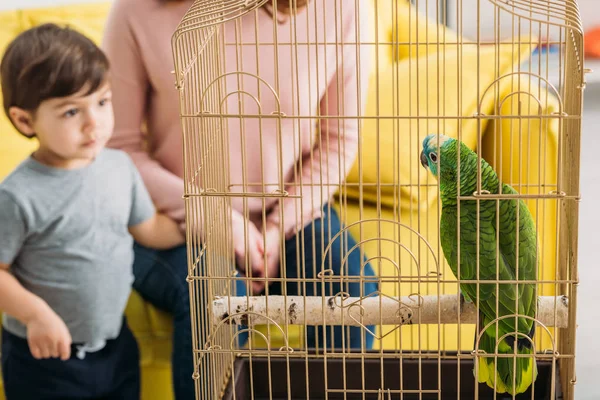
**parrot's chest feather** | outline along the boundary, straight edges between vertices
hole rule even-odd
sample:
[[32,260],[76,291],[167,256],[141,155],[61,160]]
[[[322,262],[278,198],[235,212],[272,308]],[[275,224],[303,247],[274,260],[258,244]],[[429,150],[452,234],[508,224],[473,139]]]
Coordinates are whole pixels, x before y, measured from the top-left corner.
[[444,207],[441,214],[440,226],[441,238],[440,236],[441,245],[445,258],[447,261],[455,276],[458,276],[457,272],[458,268],[457,255],[458,257],[458,232],[457,228],[458,224],[456,207]]
[[[488,244],[495,245],[495,232],[487,232],[483,224],[479,224],[479,244],[477,235],[478,227],[476,215],[477,215],[477,206],[475,201],[461,201],[460,208],[455,205],[443,207],[440,222],[441,244],[444,255],[455,276],[464,279],[468,280],[476,278],[477,272],[473,262],[468,262],[475,260],[477,256],[477,249],[478,243],[480,250],[480,257],[486,253],[485,248]],[[479,208],[479,220],[484,221],[495,220],[495,216],[496,212],[495,207],[490,207],[481,202]],[[458,258],[460,255],[461,267],[459,272],[458,263]],[[460,218],[457,217],[460,211]]]

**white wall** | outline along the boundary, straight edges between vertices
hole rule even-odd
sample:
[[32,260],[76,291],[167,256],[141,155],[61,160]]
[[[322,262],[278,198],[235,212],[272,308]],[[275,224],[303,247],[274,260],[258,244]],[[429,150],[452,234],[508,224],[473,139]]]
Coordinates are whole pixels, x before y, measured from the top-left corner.
[[[17,8],[43,7],[46,6],[83,3],[101,2],[106,0],[0,0],[0,10],[5,10]],[[598,5],[598,0],[578,0],[582,15],[584,26],[586,28],[593,25],[600,25],[600,13],[594,11],[594,4]],[[464,10],[463,15],[464,33],[475,32],[475,27],[467,28],[467,21],[474,21],[476,17],[476,7],[470,6],[476,4],[476,0],[462,0]],[[488,1],[484,0],[480,0],[481,8],[481,15],[485,16],[489,16],[490,20],[483,24],[482,27],[489,26],[493,26],[493,5]],[[431,15],[435,14],[435,8],[438,0],[411,0],[416,3],[424,10],[427,4]],[[456,0],[448,0],[448,10],[456,10]],[[455,19],[455,16],[449,15],[450,19]],[[392,1],[390,0],[378,0],[381,1]]]
[[593,26],[600,26],[600,13],[595,10],[598,8],[598,0],[578,0],[579,5],[583,23],[584,29],[588,29]]
[[109,0],[0,0],[0,10],[8,10],[18,8],[31,8],[53,6],[73,4],[89,3],[111,1]]
[[[478,11],[477,4],[477,0],[448,0],[448,10],[452,11],[451,22],[451,26],[456,25],[456,15],[454,14],[457,2],[461,2],[462,6],[462,11],[463,35],[473,38],[476,38],[477,29],[476,24],[468,22],[477,20]],[[481,38],[493,36],[495,24],[494,19],[494,11],[495,7],[491,1],[485,0],[479,0],[480,30]],[[580,9],[584,30],[586,30],[593,26],[600,26],[600,13],[595,11],[598,6],[599,0],[577,0]],[[503,20],[506,24],[501,25],[510,27],[511,22],[511,18],[507,13],[503,12],[504,16]],[[432,4],[438,0],[412,0],[416,2]],[[511,3],[504,0],[503,3]]]

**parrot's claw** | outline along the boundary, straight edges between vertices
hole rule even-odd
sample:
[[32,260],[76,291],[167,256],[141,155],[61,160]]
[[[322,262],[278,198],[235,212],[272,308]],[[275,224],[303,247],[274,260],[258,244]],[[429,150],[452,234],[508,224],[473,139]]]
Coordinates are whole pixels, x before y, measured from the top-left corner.
[[460,292],[461,296],[464,302],[465,301],[467,303],[472,303],[472,301],[468,295],[464,295],[464,294],[461,290]]
[[465,303],[472,303],[472,300],[469,298],[471,297],[465,296],[460,290],[460,310],[461,314],[463,312],[463,308]]

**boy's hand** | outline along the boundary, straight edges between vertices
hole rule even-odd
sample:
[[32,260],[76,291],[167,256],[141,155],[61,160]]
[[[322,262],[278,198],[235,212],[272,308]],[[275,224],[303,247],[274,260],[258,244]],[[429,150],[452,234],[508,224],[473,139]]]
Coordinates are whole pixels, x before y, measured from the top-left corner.
[[46,306],[34,315],[27,323],[27,335],[29,347],[33,357],[37,359],[48,358],[59,358],[62,360],[69,360],[71,353],[71,347],[72,339],[69,330],[61,318],[52,310]]

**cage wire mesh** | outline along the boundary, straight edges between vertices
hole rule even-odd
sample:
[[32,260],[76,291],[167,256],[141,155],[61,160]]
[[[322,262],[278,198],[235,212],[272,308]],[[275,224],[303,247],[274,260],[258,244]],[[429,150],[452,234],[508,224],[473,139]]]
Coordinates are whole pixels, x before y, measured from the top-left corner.
[[[577,293],[577,242],[581,116],[584,78],[582,26],[576,0],[457,0],[444,2],[389,0],[195,0],[172,38],[176,86],[180,94],[190,291],[197,399],[311,399],[574,398],[575,316]],[[454,154],[456,176],[452,185],[432,175],[438,159],[451,160],[441,147],[454,137],[476,153],[476,170],[468,170],[466,158]],[[513,192],[493,183],[481,160],[486,160],[502,182],[513,187]],[[431,134],[432,151],[423,162],[424,139]],[[483,260],[492,257],[493,272],[483,277]],[[454,221],[450,232],[439,225],[449,214]],[[470,244],[460,243],[468,229],[477,236]],[[454,253],[445,251],[444,240],[454,242]],[[492,351],[481,349],[483,340],[492,341]],[[525,225],[530,212],[533,231]],[[464,35],[466,25],[477,33]],[[476,266],[469,277],[467,265]]]

